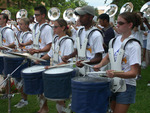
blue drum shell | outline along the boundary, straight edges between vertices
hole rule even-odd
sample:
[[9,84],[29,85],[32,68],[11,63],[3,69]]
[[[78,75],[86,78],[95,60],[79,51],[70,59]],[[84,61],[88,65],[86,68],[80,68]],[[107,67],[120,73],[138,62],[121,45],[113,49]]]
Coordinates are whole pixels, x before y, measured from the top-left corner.
[[43,73],[44,90],[44,96],[49,99],[68,99],[70,97],[71,93],[71,79],[73,72],[74,71],[72,71],[68,72],[55,74],[48,74],[44,72]]
[[[4,75],[7,76],[7,74],[11,74],[20,64],[21,66],[22,61],[23,63],[24,58],[18,57],[17,58],[13,57],[3,57],[4,65]],[[12,75],[13,78],[21,78],[21,70],[27,67],[28,67],[28,63],[26,63],[24,64],[15,71]]]
[[108,108],[110,92],[110,87],[109,89],[110,83],[107,81],[100,81],[93,78],[87,77],[76,77],[71,80],[72,94],[72,101],[71,108],[73,112],[80,113],[106,113]]
[[0,69],[0,74],[3,74],[4,65],[3,56],[0,56],[0,64],[1,62]]
[[22,69],[21,75],[23,79],[23,85],[24,83],[23,88],[23,90],[25,94],[33,95],[42,94],[44,91],[43,85],[42,72],[44,71],[32,73],[23,73],[23,71]]

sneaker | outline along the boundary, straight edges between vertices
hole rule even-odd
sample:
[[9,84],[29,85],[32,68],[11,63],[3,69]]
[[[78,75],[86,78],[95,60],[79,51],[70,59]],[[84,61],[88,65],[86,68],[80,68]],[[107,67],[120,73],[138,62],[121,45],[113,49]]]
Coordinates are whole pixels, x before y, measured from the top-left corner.
[[8,99],[8,94],[3,94],[0,98],[1,99]]
[[150,86],[150,82],[149,80],[147,86]]
[[24,101],[22,98],[19,103],[15,105],[14,106],[14,107],[19,108],[21,108],[27,105],[28,105],[28,101]]

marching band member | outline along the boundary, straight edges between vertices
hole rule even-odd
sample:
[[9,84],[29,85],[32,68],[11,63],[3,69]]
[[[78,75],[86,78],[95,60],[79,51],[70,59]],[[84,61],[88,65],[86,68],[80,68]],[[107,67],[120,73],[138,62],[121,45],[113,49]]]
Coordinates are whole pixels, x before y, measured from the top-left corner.
[[[33,55],[33,54],[37,53],[37,57],[40,57],[45,55],[47,51],[48,52],[49,51],[51,46],[53,34],[53,30],[52,29],[49,25],[50,24],[47,24],[45,20],[47,13],[47,11],[45,7],[43,6],[39,6],[34,8],[35,12],[35,15],[34,13],[37,22],[39,22],[34,25],[33,34],[33,39],[26,43],[20,45],[23,46],[29,45],[33,43],[33,49],[31,49],[30,48],[29,53]],[[40,53],[42,54],[39,54]]]
[[[1,46],[5,46],[11,48],[15,48],[15,40],[14,36],[15,38],[13,30],[9,27],[6,26],[6,24],[8,20],[8,15],[3,13],[1,13],[0,16],[0,27],[1,25],[0,34],[0,50],[5,50],[5,48]],[[6,95],[5,93],[1,98],[3,99],[8,98],[8,85],[7,83],[5,87],[6,91]]]
[[[107,76],[111,78],[117,77],[124,78],[126,85],[126,91],[122,92],[112,92],[112,96],[111,97],[112,99],[111,104],[111,108],[113,111],[113,113],[127,113],[130,104],[135,103],[136,87],[136,80],[135,78],[136,76],[139,72],[139,68],[141,64],[141,49],[140,44],[136,41],[130,41],[132,42],[128,42],[126,45],[121,64],[121,69],[125,72],[115,73],[114,74],[114,70],[107,70]],[[123,41],[125,41],[129,38],[131,37],[133,40],[132,30],[135,26],[136,26],[140,24],[140,20],[137,15],[137,14],[129,12],[124,12],[126,13],[122,13],[118,16],[117,23],[117,31],[122,35],[119,35],[116,39],[113,44],[113,53],[108,53],[106,57],[104,57],[102,61],[97,65],[94,66],[94,70],[97,71],[103,66],[107,64],[110,60],[111,63],[112,57],[111,59],[111,54],[113,54],[114,58],[114,60],[117,60],[120,52],[119,52],[121,48]],[[115,64],[118,65],[120,64]]]
[[81,27],[79,27],[78,32],[77,30],[78,36],[76,40],[75,48],[74,52],[69,55],[62,57],[63,61],[65,62],[69,59],[76,56],[77,54],[79,61],[76,62],[76,65],[82,68],[79,68],[79,72],[83,75],[85,75],[86,71],[87,71],[85,67],[81,62],[83,60],[89,60],[88,64],[92,64],[91,65],[98,63],[102,58],[102,54],[104,50],[103,47],[103,38],[101,34],[97,28],[95,27],[93,27],[93,18],[95,15],[95,11],[93,7],[91,6],[83,6],[75,11],[75,14],[79,16],[79,20],[81,25]]
[[14,42],[15,38],[14,39],[14,34],[13,30],[6,26],[6,24],[8,20],[8,16],[6,14],[2,13],[0,15],[0,24],[1,28],[0,37],[0,49],[2,50],[6,49],[1,46],[6,46],[12,48],[16,47],[15,46]]
[[[17,36],[19,43],[25,43],[32,39],[32,35],[31,31],[29,27],[29,19],[27,18],[21,18],[19,22],[19,26],[21,31],[19,32],[18,32]],[[28,105],[27,96],[28,95],[23,92],[23,88],[22,85],[23,87],[22,80],[23,79],[16,79],[17,83],[16,85],[18,89],[21,93],[21,100],[15,105],[14,106],[14,107],[21,108],[27,105]],[[27,48],[27,50],[31,48],[31,46],[29,45],[25,47],[23,47],[23,51],[25,51]]]
[[[54,24],[53,28],[55,36],[53,39],[52,46],[50,50],[46,55],[41,58],[47,60],[50,58],[54,59],[53,60],[52,64],[55,65],[59,65],[64,64],[66,63],[62,61],[61,57],[65,55],[70,55],[68,54],[72,53],[73,49],[73,39],[69,37],[71,37],[71,35],[72,35],[70,30],[68,26],[67,27],[67,22],[63,19],[59,18],[61,19],[57,19],[54,23]],[[62,100],[58,101],[57,102],[56,106],[58,113],[63,113],[62,109],[64,109],[62,108],[66,106],[65,105],[64,101],[60,101]],[[50,111],[48,110],[47,101],[44,102],[46,103],[44,103],[42,108],[39,111],[39,113],[47,113],[44,111],[48,111],[46,112]],[[71,61],[70,59],[67,61]],[[47,66],[46,68],[48,68]]]

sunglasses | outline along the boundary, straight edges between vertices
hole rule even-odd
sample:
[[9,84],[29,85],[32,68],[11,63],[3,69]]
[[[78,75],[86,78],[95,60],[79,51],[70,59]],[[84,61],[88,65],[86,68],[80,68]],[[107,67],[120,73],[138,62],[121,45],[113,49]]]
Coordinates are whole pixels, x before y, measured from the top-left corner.
[[56,29],[57,28],[61,26],[52,26],[52,28]]
[[42,14],[34,14],[34,16],[40,16]]
[[124,25],[125,23],[120,21],[116,23],[119,25]]

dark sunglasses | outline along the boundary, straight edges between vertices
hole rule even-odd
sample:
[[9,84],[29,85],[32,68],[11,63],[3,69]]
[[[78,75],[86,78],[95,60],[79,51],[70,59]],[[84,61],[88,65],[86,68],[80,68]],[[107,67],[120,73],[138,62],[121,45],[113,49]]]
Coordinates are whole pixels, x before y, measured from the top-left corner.
[[56,29],[57,28],[61,26],[52,26],[52,28]]
[[34,14],[34,16],[40,16],[42,14]]
[[116,23],[119,25],[124,25],[125,23],[120,21]]

